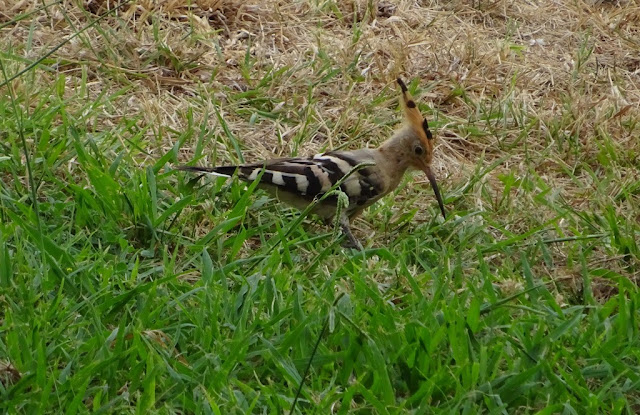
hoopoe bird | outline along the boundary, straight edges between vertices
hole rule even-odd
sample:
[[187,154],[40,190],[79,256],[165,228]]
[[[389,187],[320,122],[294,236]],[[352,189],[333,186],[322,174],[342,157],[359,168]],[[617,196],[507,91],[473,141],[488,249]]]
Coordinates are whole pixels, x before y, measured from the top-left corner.
[[[443,201],[431,167],[434,149],[434,139],[427,121],[422,116],[403,81],[398,78],[397,82],[401,89],[405,120],[405,124],[378,148],[326,152],[306,158],[299,157],[272,159],[249,164],[209,167],[179,166],[178,170],[207,173],[225,176],[237,175],[240,179],[247,181],[259,180],[258,187],[267,191],[280,200],[302,210],[315,201],[317,205],[311,210],[328,224],[338,216],[342,232],[348,239],[348,246],[362,249],[361,245],[351,232],[350,222],[366,208],[395,189],[408,169],[419,169],[425,173],[433,189],[442,215],[446,219]],[[338,206],[338,197],[334,195],[325,196],[332,188],[344,192],[348,198],[348,204],[341,210]]]

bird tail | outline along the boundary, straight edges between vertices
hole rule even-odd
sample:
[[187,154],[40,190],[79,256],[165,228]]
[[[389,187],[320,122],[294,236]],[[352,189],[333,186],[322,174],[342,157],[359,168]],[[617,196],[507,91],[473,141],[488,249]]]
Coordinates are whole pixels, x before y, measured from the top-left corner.
[[210,174],[227,177],[232,176],[239,166],[225,166],[209,167],[187,166],[178,166],[174,168],[177,170],[185,171],[205,173]]

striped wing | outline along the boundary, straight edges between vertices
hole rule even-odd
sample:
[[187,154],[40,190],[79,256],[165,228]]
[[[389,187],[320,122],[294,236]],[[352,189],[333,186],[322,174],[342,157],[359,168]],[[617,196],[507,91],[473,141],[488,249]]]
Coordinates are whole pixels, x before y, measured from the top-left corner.
[[[364,158],[353,152],[331,152],[316,155],[311,158],[290,158],[267,161],[263,164],[257,163],[238,167],[238,175],[245,180],[252,181],[259,177],[262,187],[271,188],[275,187],[280,192],[285,192],[295,197],[303,198],[308,202],[323,195],[360,163],[373,161],[373,158]],[[375,172],[375,165],[356,170],[338,187],[349,197],[349,210],[369,205],[382,196],[383,188],[378,176]],[[324,201],[335,203],[335,198],[329,198]],[[228,170],[219,172],[228,174]]]

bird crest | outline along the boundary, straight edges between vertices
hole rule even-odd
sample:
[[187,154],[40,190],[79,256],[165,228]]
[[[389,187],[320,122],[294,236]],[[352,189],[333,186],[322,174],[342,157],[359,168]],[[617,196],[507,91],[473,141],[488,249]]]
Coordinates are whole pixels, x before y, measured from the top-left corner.
[[404,109],[405,117],[409,124],[420,138],[420,140],[425,148],[431,148],[432,144],[433,136],[429,128],[427,120],[422,116],[405,83],[399,78],[397,78],[397,82],[401,88],[402,94],[402,105]]

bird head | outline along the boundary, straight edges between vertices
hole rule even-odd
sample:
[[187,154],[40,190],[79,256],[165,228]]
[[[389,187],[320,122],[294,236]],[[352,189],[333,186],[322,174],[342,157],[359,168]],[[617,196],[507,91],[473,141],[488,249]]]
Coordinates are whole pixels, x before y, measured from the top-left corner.
[[397,81],[402,91],[402,107],[403,105],[407,125],[415,139],[410,141],[409,162],[412,167],[423,171],[426,175],[433,189],[443,217],[446,217],[443,201],[433,172],[431,168],[434,146],[434,138],[431,132],[427,121],[418,110],[417,105],[410,94],[404,82],[399,77]]

